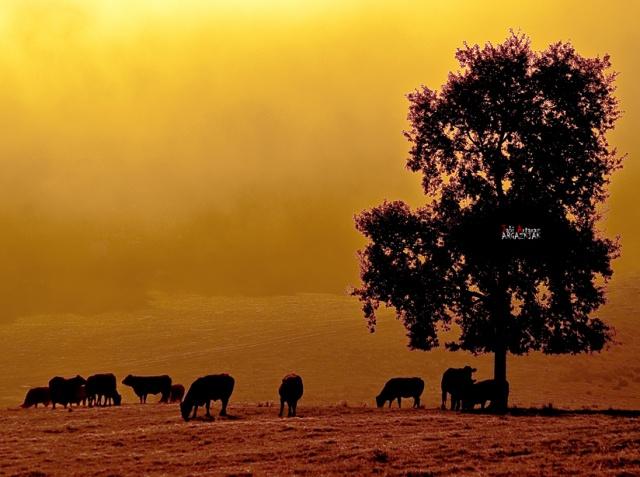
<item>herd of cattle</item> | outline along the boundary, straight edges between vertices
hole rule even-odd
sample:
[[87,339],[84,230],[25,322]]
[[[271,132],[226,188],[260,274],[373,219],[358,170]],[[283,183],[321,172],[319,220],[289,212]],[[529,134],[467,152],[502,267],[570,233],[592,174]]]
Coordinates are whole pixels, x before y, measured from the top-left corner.
[[[211,418],[210,409],[211,401],[221,401],[222,405],[220,415],[225,416],[228,403],[235,384],[234,378],[226,373],[197,378],[191,385],[186,395],[184,385],[174,384],[170,376],[138,376],[128,375],[121,383],[131,387],[141,403],[145,403],[149,394],[161,394],[160,403],[180,403],[181,415],[185,421],[195,418],[199,406],[205,406],[206,417]],[[22,407],[27,408],[41,404],[48,406],[51,402],[53,409],[58,403],[65,407],[72,405],[97,406],[119,406],[123,400],[117,389],[117,381],[114,373],[92,375],[86,379],[78,375],[71,378],[55,377],[50,380],[48,386],[32,388],[27,393]],[[446,408],[447,395],[450,395],[450,409],[455,410],[472,410],[478,403],[483,410],[488,402],[492,402],[508,393],[508,383],[500,385],[494,379],[476,382],[471,375],[477,370],[469,366],[462,368],[450,368],[445,371],[441,380],[442,400],[442,409]],[[389,408],[395,400],[401,408],[401,398],[414,398],[413,406],[417,408],[425,385],[421,378],[391,378],[376,398],[376,403],[379,408],[389,401]],[[303,396],[303,382],[301,377],[293,373],[285,376],[279,388],[280,404],[279,417],[283,416],[285,403],[288,408],[288,417],[296,416],[297,401]]]

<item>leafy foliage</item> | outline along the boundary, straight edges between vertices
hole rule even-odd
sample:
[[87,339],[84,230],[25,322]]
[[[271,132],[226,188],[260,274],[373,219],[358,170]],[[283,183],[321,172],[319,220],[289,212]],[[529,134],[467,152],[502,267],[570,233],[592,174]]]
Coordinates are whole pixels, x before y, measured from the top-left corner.
[[[604,286],[612,274],[610,263],[619,251],[618,242],[601,236],[596,229],[598,204],[606,199],[610,176],[623,162],[605,138],[620,114],[614,92],[615,73],[610,73],[610,57],[584,58],[568,43],[557,43],[540,52],[532,51],[528,37],[513,33],[501,45],[465,46],[455,53],[462,70],[451,74],[440,92],[424,86],[408,95],[410,129],[404,133],[412,145],[407,163],[409,170],[421,172],[428,203],[415,211],[401,201],[387,202],[356,216],[356,228],[370,240],[359,253],[362,285],[351,292],[360,300],[371,330],[375,329],[376,311],[381,303],[394,308],[407,329],[410,347],[427,350],[439,345],[438,324],[449,327],[454,321],[462,330],[458,341],[446,344],[451,349],[464,349],[475,353],[496,351],[496,340],[505,340],[508,351],[519,355],[535,349],[548,353],[573,353],[601,350],[612,337],[613,330],[591,314],[605,302]],[[500,231],[503,224],[521,224],[541,229],[540,240],[502,240]]]

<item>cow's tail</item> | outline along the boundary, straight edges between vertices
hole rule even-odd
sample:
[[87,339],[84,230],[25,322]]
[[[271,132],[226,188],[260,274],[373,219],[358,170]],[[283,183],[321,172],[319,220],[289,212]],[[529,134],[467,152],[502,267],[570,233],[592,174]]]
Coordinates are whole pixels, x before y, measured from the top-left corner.
[[447,392],[443,382],[441,386],[442,392],[442,398],[441,409],[446,409],[446,406]]

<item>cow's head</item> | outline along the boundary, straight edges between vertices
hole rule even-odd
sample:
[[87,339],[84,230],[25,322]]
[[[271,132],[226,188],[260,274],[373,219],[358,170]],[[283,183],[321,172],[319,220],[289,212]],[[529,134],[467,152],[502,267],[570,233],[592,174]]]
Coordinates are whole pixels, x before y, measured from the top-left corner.
[[84,385],[87,383],[86,379],[79,375],[75,375],[77,376],[71,379],[75,380],[73,381],[79,385]]
[[128,376],[123,379],[122,383],[125,385],[130,385],[132,383],[133,377],[130,373]]
[[382,408],[383,407],[386,400],[381,396],[383,395],[379,395],[377,396],[376,397],[376,403],[378,408]]
[[185,421],[189,421],[189,416],[191,412],[192,408],[192,405],[190,401],[185,400],[180,403],[180,405],[181,415]]

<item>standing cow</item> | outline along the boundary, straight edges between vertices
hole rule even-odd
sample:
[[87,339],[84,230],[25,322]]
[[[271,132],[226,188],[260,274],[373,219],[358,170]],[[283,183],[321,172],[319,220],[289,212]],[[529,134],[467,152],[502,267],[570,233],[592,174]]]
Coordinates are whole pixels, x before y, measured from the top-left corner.
[[56,404],[61,404],[66,408],[69,403],[77,403],[82,400],[82,397],[85,392],[83,387],[86,383],[85,379],[79,375],[75,376],[75,377],[67,379],[58,376],[53,378],[49,381],[49,387],[52,405],[53,410]]
[[161,394],[160,404],[169,402],[171,391],[172,382],[171,377],[167,375],[155,376],[134,376],[130,374],[121,382],[125,385],[132,387],[135,393],[139,398],[141,403],[146,403],[147,394]]
[[287,417],[295,417],[296,415],[297,402],[303,396],[303,382],[301,377],[293,373],[285,376],[279,388],[280,404],[279,418],[283,416],[285,402],[288,407],[288,412]]
[[20,406],[23,408],[28,408],[32,406],[38,407],[38,404],[43,404],[45,407],[48,406],[51,401],[50,391],[48,387],[37,387],[29,389],[26,395],[23,404]]
[[442,397],[441,409],[446,409],[447,392],[451,397],[451,410],[459,410],[461,394],[466,387],[474,382],[472,374],[478,370],[469,366],[466,366],[462,368],[448,368],[443,374],[441,383]]
[[112,404],[118,406],[121,404],[121,396],[117,391],[117,381],[115,375],[111,373],[107,373],[105,374],[97,374],[90,376],[87,380],[87,395],[90,407],[94,403],[98,406],[107,406]]
[[[222,408],[220,412],[220,416],[226,416],[227,405],[235,384],[234,378],[226,374],[210,375],[202,377],[195,380],[190,387],[180,406],[183,419],[187,421],[196,417],[198,407],[204,405],[206,409],[206,417],[211,418],[210,410],[210,401],[222,400]],[[190,416],[192,409],[194,413]]]
[[380,393],[376,398],[376,403],[379,408],[383,407],[386,401],[389,401],[389,407],[391,407],[393,401],[397,400],[399,407],[401,407],[401,398],[407,398],[412,397],[414,400],[413,408],[417,408],[420,404],[420,397],[424,389],[424,382],[421,378],[415,377],[410,378],[393,378],[388,381]]
[[501,382],[491,379],[467,385],[463,392],[461,397],[463,410],[472,410],[478,403],[484,411],[487,401],[491,402],[490,408],[496,403],[508,398],[509,390],[509,383],[506,381]]

